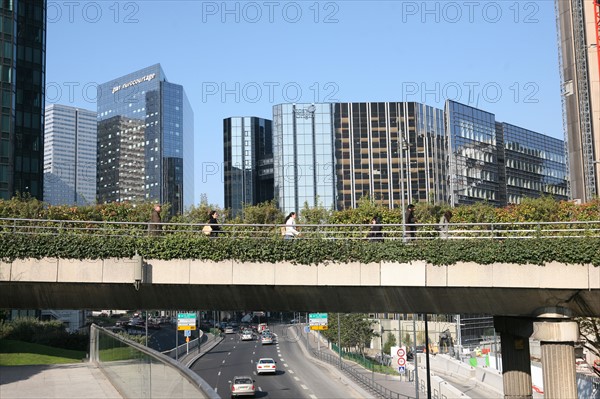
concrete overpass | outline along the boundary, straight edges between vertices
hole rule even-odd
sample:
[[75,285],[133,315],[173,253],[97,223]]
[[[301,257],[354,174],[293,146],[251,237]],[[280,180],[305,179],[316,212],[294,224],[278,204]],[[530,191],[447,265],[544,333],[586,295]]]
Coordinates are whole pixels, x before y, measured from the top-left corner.
[[549,398],[576,398],[574,342],[578,341],[578,328],[571,316],[600,316],[600,267],[551,263],[543,266],[508,264],[481,265],[472,263],[437,266],[418,261],[407,263],[386,262],[367,264],[354,263],[344,264],[298,265],[287,263],[245,263],[236,261],[216,262],[197,260],[146,260],[136,257],[132,259],[76,260],[49,258],[40,260],[26,259],[0,263],[0,308],[55,308],[88,309],[92,308],[191,309],[243,309],[354,312],[443,313],[485,313],[495,315],[495,328],[501,335],[505,397],[531,397],[531,382],[529,336],[542,342],[545,393]]
[[41,260],[31,259],[0,262],[0,308],[101,309],[117,308],[134,309],[214,309],[219,310],[244,309],[348,312],[447,313],[484,313],[496,315],[529,317],[545,307],[561,307],[574,316],[600,316],[600,267],[551,263],[543,266],[508,264],[479,265],[471,262],[439,267],[420,261],[408,263],[385,262],[368,264],[352,263],[346,264],[304,265],[285,263],[245,263],[236,261],[216,262],[197,260],[173,260],[169,261],[132,259],[77,260],[46,258]]

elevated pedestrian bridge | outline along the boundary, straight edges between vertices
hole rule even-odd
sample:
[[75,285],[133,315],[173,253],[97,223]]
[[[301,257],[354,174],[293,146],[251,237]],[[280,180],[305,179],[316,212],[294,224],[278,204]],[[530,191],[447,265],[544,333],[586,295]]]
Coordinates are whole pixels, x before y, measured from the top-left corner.
[[485,313],[494,315],[494,326],[501,336],[504,397],[531,397],[531,376],[528,337],[541,341],[545,393],[548,398],[576,398],[574,343],[580,338],[574,316],[600,316],[600,222],[453,225],[446,239],[441,239],[433,226],[417,225],[417,235],[406,242],[404,225],[385,225],[383,240],[365,241],[368,226],[301,226],[304,240],[283,240],[276,225],[224,226],[225,233],[210,239],[202,234],[202,225],[164,224],[158,235],[148,236],[147,224],[116,223],[81,221],[31,221],[0,219],[0,308],[137,309],[245,309],[342,312],[443,313]]
[[224,233],[210,238],[201,233],[203,225],[163,223],[158,235],[148,231],[148,223],[132,223],[56,220],[0,219],[0,303],[1,308],[102,309],[111,308],[172,309],[246,309],[351,312],[446,313],[484,313],[496,315],[529,316],[544,308],[561,307],[575,316],[599,316],[600,309],[600,222],[541,223],[453,224],[446,239],[441,239],[434,225],[417,225],[417,236],[406,242],[403,225],[384,225],[382,240],[366,241],[370,225],[298,225],[304,239],[282,240],[278,225],[222,225]]

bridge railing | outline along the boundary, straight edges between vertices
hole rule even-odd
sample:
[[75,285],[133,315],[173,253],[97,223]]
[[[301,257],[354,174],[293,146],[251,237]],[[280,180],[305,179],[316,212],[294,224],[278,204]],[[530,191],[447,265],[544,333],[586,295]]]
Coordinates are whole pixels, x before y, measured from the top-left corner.
[[[451,223],[447,231],[442,232],[438,224],[382,224],[380,237],[384,239],[397,240],[429,240],[442,238],[453,239],[507,239],[600,237],[600,221],[542,222],[473,223]],[[150,234],[157,237],[163,237],[173,234],[195,235],[207,237],[202,230],[205,224],[191,223],[164,223],[97,221],[0,218],[0,234],[23,234],[46,235],[71,234],[87,234],[105,236],[146,236]],[[367,238],[373,224],[297,224],[296,228],[300,233],[299,238],[308,239],[325,239],[362,240]],[[256,239],[266,239],[281,238],[286,226],[282,224],[220,224],[221,231],[215,233],[209,238],[239,238],[248,237]],[[150,226],[156,226],[158,230],[150,230]],[[412,235],[407,227],[414,228]]]
[[181,364],[165,355],[127,339],[96,325],[92,325],[90,331],[90,361],[95,362],[104,373],[115,388],[126,398],[162,398],[166,399],[201,398],[216,399],[220,397],[204,380]]

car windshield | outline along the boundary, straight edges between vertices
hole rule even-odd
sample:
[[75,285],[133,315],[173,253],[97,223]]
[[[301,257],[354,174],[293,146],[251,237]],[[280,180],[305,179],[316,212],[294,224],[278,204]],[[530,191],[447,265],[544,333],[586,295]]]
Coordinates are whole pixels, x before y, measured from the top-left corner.
[[253,381],[249,378],[245,377],[243,378],[239,378],[235,379],[234,383],[237,384],[251,384],[252,382]]

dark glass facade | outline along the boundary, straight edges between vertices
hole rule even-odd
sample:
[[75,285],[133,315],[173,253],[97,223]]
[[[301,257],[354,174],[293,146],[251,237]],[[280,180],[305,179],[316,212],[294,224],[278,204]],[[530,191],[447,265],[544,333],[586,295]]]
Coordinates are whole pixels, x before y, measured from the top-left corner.
[[225,181],[224,194],[225,207],[231,210],[233,216],[240,215],[244,205],[254,205],[274,199],[273,169],[272,120],[255,117],[231,117],[223,120],[224,156],[224,177]]
[[453,206],[485,201],[493,205],[501,205],[499,170],[497,148],[495,115],[485,111],[449,100],[445,104],[446,131],[448,140],[448,175],[449,197],[447,201]]
[[159,63],[100,85],[98,96],[98,165],[97,192],[98,202],[147,201],[171,204],[171,214],[181,214],[185,208],[193,204],[193,112],[182,86],[168,82]]
[[[317,104],[281,104],[273,107],[274,196],[283,212],[298,211],[306,203],[310,206],[320,205],[339,210],[356,207],[363,196],[390,208],[399,208],[415,202],[446,203],[455,206],[485,201],[495,206],[517,203],[523,198],[549,194],[560,200],[568,198],[567,175],[563,141],[495,120],[495,114],[452,101],[447,101],[445,111],[415,102],[378,102]],[[225,141],[226,151],[231,144]]]
[[445,198],[445,151],[444,118],[442,110],[417,103],[389,102],[379,103],[334,103],[335,145],[335,164],[337,203],[337,209],[355,208],[361,197],[367,196],[375,202],[391,208],[418,201],[439,202]]
[[549,195],[558,200],[568,200],[567,172],[564,141],[506,123],[497,123],[498,137],[502,137],[503,146],[499,146],[504,152],[503,156],[504,161],[499,164],[504,166],[504,171],[506,182],[506,203],[511,204],[520,203],[524,197],[538,197],[542,195]]
[[46,33],[46,0],[5,0],[0,2],[0,83],[2,92],[0,98],[1,105],[0,126],[0,198],[9,199],[18,192],[27,193],[39,199],[43,199],[43,149]]

